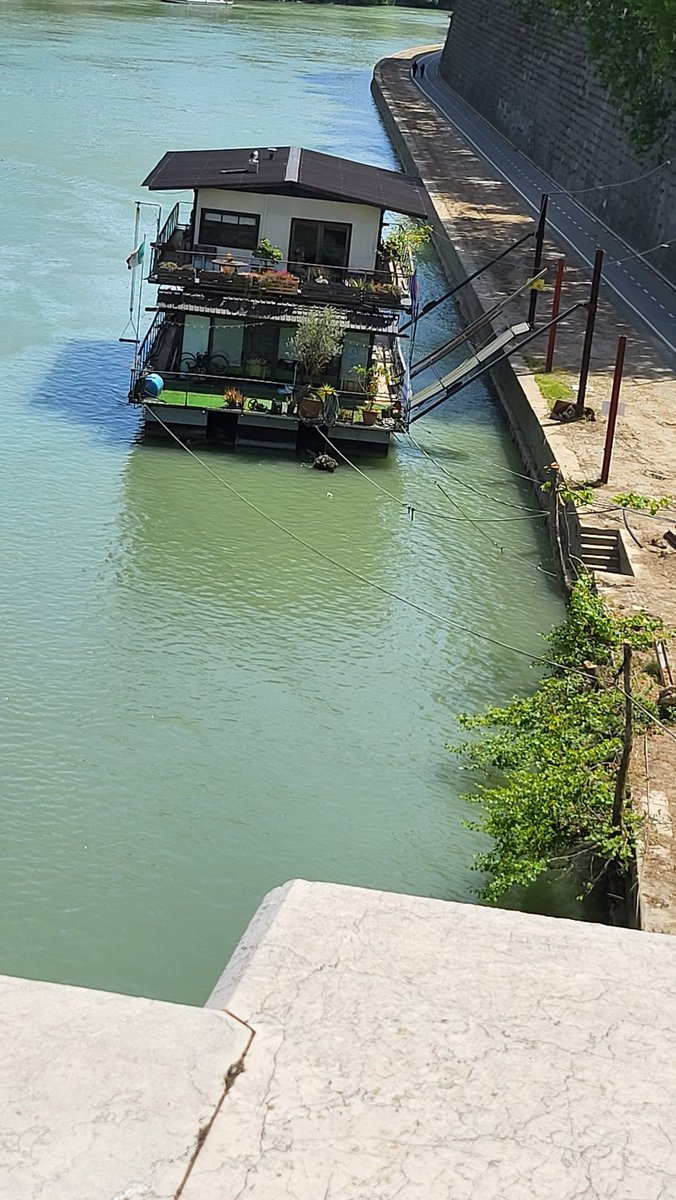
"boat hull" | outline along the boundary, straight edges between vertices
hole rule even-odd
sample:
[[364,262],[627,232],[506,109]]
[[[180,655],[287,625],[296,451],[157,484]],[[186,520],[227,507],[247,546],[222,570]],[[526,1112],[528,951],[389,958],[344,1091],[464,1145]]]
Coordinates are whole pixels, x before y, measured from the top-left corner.
[[[176,406],[162,403],[145,402],[144,407],[144,431],[146,436],[169,437],[174,434],[182,440],[202,441],[233,449],[253,448],[286,451],[302,455],[327,452],[327,444],[316,427],[304,424],[297,416],[263,414],[231,410]],[[324,431],[333,444],[349,458],[358,455],[385,457],[388,453],[392,430],[381,426],[348,425],[339,423]]]

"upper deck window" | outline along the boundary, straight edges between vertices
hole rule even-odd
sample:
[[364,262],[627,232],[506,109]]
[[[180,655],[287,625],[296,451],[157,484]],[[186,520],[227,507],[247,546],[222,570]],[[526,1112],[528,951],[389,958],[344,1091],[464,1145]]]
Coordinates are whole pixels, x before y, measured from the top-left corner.
[[199,243],[205,245],[213,245],[246,250],[255,250],[258,246],[260,217],[256,215],[217,210],[204,209],[201,213],[199,232]]

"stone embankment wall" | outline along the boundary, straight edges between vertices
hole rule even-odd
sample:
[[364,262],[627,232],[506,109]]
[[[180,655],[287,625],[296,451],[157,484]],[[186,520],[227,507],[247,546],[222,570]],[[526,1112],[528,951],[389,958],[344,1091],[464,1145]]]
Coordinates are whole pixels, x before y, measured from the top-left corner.
[[[671,157],[672,163],[650,177],[627,187],[592,192],[579,199],[634,249],[645,250],[676,236],[676,115],[672,119],[665,145],[646,157],[632,150],[625,120],[598,81],[596,70],[586,52],[583,31],[554,29],[544,14],[533,24],[524,22],[509,0],[454,0],[453,15],[441,63],[444,80],[565,190],[574,190],[635,178]],[[651,254],[649,261],[670,278],[676,280],[676,254],[673,248]]]

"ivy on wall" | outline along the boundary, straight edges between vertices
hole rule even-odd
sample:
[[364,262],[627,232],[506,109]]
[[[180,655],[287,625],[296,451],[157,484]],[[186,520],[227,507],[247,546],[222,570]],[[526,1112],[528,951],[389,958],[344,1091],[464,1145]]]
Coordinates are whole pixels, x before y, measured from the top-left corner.
[[549,18],[564,25],[580,26],[585,29],[589,53],[598,70],[600,80],[629,120],[631,138],[636,149],[645,152],[659,146],[667,133],[667,122],[676,102],[676,0],[513,0],[526,20]]

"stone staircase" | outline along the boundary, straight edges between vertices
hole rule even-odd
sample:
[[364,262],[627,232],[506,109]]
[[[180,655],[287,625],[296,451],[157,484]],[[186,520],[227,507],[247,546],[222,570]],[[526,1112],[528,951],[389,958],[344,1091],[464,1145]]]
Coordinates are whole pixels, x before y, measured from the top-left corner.
[[620,552],[620,531],[594,528],[589,526],[580,525],[581,539],[581,558],[587,568],[596,572],[612,573],[621,574],[625,573]]

